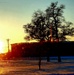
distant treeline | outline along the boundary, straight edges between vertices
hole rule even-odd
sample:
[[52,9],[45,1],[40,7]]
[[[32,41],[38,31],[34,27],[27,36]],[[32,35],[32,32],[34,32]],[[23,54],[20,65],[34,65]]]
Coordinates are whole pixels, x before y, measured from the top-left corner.
[[52,43],[48,42],[41,42],[39,43],[25,43],[13,44],[11,45],[11,49],[12,49],[10,53],[10,56],[13,57],[39,57],[40,56],[44,57],[49,56],[74,56],[74,50],[73,52],[74,48],[74,42],[50,42]]

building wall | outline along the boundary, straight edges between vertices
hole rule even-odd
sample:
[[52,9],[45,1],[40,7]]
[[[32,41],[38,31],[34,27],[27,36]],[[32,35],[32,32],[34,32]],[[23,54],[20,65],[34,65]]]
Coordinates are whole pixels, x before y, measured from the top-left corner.
[[60,43],[56,42],[51,43],[49,42],[44,42],[40,43],[24,43],[12,44],[11,47],[12,50],[11,51],[12,56],[20,57],[31,56],[48,56],[46,55],[53,56],[58,56],[59,55],[64,56],[68,55],[73,56],[74,54],[73,50],[74,48],[74,42],[58,42]]

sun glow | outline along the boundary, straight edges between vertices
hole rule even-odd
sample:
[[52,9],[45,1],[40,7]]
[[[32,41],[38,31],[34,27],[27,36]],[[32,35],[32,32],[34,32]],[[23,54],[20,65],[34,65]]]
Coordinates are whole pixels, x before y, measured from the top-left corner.
[[4,42],[0,41],[0,53],[5,53],[4,50]]

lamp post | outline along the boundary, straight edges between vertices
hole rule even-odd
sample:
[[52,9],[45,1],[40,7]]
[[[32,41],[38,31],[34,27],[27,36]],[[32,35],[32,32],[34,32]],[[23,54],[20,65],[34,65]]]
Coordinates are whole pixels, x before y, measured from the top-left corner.
[[7,39],[8,49],[8,53],[9,51],[9,39]]

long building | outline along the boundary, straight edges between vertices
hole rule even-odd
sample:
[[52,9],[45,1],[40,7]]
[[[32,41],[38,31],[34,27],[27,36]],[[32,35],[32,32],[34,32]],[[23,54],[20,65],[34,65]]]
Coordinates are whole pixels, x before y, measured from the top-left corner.
[[32,56],[40,56],[38,55],[44,56],[48,56],[46,55],[53,56],[58,56],[59,55],[64,56],[68,55],[73,56],[74,54],[73,49],[74,51],[74,42],[54,42],[52,43],[48,42],[44,42],[40,43],[34,42],[36,43],[19,43],[11,44],[11,55],[15,57],[19,57]]

